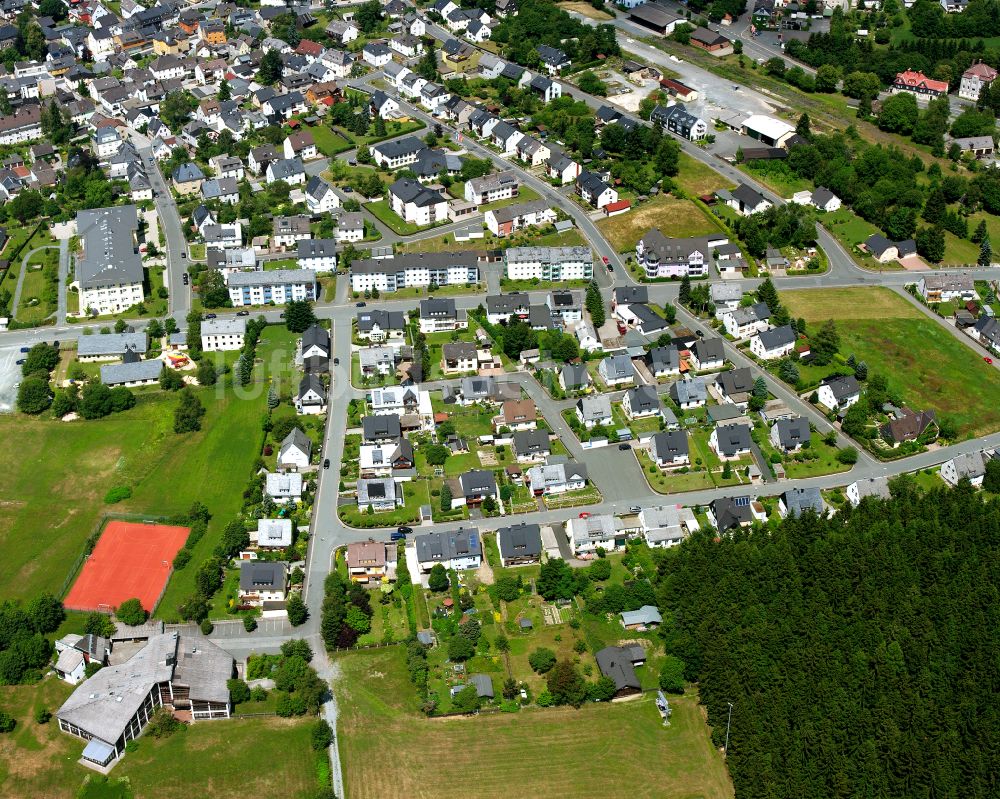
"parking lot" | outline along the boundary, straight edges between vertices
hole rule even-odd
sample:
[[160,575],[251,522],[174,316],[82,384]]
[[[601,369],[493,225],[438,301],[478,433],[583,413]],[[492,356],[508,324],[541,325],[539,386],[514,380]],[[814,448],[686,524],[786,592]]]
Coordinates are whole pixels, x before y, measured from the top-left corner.
[[23,357],[19,347],[5,347],[0,349],[0,412],[7,413],[13,411],[16,399],[17,389],[21,374],[21,368],[16,364],[17,360]]

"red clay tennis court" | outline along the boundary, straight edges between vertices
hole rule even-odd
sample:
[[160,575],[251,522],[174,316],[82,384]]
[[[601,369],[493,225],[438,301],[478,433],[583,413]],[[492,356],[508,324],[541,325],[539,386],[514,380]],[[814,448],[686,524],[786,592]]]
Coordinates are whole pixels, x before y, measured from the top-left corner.
[[79,610],[108,610],[131,598],[139,598],[146,611],[151,611],[161,596],[171,572],[173,558],[186,541],[189,531],[187,527],[137,523],[115,520],[109,521],[64,602],[65,608]]

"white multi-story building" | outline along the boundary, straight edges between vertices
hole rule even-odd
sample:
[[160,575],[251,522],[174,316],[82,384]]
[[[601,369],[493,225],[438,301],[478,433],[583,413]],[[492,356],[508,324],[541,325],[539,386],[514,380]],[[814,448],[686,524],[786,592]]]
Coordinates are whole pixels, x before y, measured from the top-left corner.
[[206,319],[201,324],[201,334],[202,350],[207,351],[228,351],[239,350],[243,347],[246,329],[246,319],[242,317],[226,317],[228,318]]
[[506,266],[505,273],[508,280],[528,280],[535,279],[546,281],[590,280],[593,276],[593,254],[589,247],[576,246],[572,247],[523,247],[507,249],[504,254]]
[[143,301],[143,268],[138,247],[136,206],[129,205],[81,211],[77,213],[77,231],[84,250],[76,265],[76,282],[80,293],[79,306],[82,313],[108,315],[120,313]]
[[298,241],[297,246],[297,264],[300,269],[312,270],[318,272],[331,272],[337,269],[337,242],[333,239],[309,239]]
[[234,307],[271,304],[282,305],[290,301],[315,300],[316,294],[316,279],[314,271],[307,269],[242,272],[231,274],[228,281],[229,294]]
[[380,292],[393,292],[404,288],[436,286],[477,284],[480,280],[479,257],[475,251],[457,251],[453,252],[400,254],[392,258],[355,260],[350,265],[351,290],[360,293],[376,289]]

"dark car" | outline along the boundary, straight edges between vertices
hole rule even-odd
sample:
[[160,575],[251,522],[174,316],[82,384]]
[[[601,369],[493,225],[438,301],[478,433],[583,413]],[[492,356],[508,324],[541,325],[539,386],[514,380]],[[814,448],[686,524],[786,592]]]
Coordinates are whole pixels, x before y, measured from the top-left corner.
[[323,460],[323,468],[327,470],[330,466],[330,460],[331,459],[327,458]]
[[180,257],[185,259],[187,258],[187,254],[186,252],[182,252]]
[[19,359],[16,361],[16,365],[22,365],[25,363],[25,359]]
[[696,335],[700,338],[704,338],[704,331],[700,330],[696,330]]
[[630,449],[631,449],[630,445],[626,443],[622,443],[618,445],[618,449],[622,451],[626,451]]
[[339,365],[340,363],[339,357],[334,357],[333,361],[334,365]]
[[362,301],[356,303],[356,307],[366,307],[366,302]]
[[217,318],[217,314],[213,313],[207,313],[204,318],[207,319],[213,319]]
[[342,188],[345,193],[353,193],[353,188],[350,186],[346,186]]
[[30,348],[28,347],[21,347],[20,350],[21,353],[28,353],[30,350]]
[[236,313],[236,316],[240,317],[245,316],[249,316],[250,312],[246,310],[241,310]]
[[413,531],[411,527],[405,525],[397,527],[397,532],[404,536],[411,535]]

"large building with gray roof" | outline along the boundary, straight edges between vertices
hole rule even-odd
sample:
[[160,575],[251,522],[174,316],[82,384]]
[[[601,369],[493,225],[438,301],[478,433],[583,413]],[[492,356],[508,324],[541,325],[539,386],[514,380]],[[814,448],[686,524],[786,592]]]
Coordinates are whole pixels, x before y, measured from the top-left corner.
[[233,657],[202,636],[190,636],[172,632],[152,635],[141,649],[122,664],[105,666],[79,686],[56,713],[60,730],[87,741],[82,758],[100,767],[109,767],[124,754],[127,743],[139,736],[158,708],[166,707],[175,711],[189,711],[194,721],[230,717],[230,698],[227,682],[233,675]]
[[77,229],[83,250],[76,263],[76,283],[79,290],[79,305],[81,313],[95,313],[99,315],[118,314],[143,301],[143,267],[139,252],[137,211],[134,205],[123,206],[79,211],[77,215]]

